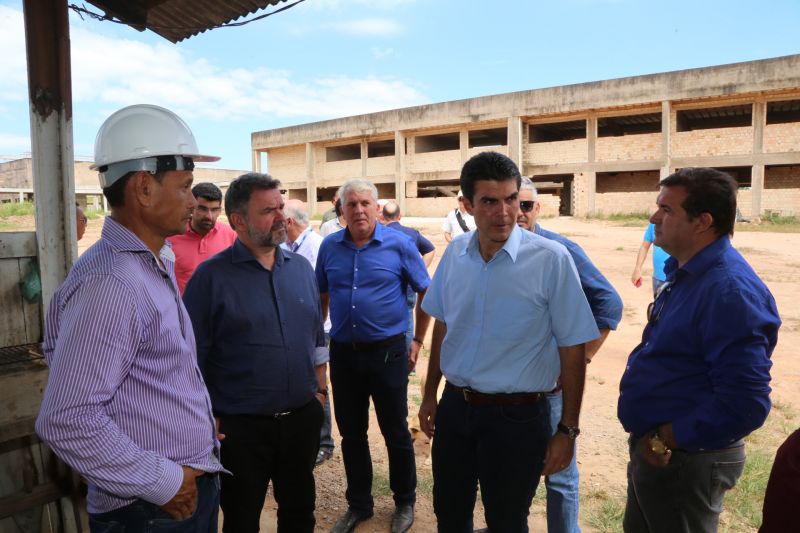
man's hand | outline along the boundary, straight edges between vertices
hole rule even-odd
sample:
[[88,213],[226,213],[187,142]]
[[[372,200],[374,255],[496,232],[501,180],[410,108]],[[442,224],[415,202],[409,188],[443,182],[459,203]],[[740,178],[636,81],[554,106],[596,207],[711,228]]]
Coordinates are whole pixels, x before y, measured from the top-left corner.
[[437,408],[437,403],[435,398],[427,397],[423,399],[418,416],[420,423],[420,429],[430,438],[432,438],[434,434],[435,423]]
[[564,433],[557,431],[550,439],[544,460],[544,467],[541,475],[551,475],[563,470],[568,467],[572,460],[574,449],[574,442],[569,436]]
[[651,436],[649,433],[639,439],[637,445],[640,455],[646,462],[652,466],[659,468],[665,467],[669,463],[672,453],[672,452],[669,448],[665,454],[659,454],[652,451],[649,440]]
[[193,515],[197,506],[197,497],[198,495],[196,478],[205,474],[205,472],[186,466],[182,466],[183,474],[183,481],[178,491],[172,499],[160,508],[167,512],[174,520],[185,520]]
[[412,372],[415,368],[417,363],[419,352],[422,346],[418,341],[412,340],[409,348],[408,359],[408,373]]
[[631,279],[631,281],[635,287],[639,288],[642,284],[642,277],[641,270],[639,269],[635,269],[632,274]]
[[225,434],[221,433],[220,432],[220,419],[219,417],[215,417],[215,428],[218,442],[219,441],[223,441],[225,438]]

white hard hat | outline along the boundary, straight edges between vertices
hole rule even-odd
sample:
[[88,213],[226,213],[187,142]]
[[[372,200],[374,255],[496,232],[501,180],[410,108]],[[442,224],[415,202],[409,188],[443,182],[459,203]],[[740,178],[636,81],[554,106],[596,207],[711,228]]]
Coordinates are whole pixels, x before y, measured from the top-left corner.
[[89,168],[100,171],[100,182],[102,187],[108,187],[129,172],[143,170],[154,173],[160,170],[192,170],[194,161],[218,161],[219,157],[200,154],[194,137],[188,125],[176,114],[164,108],[155,105],[139,104],[120,109],[105,120],[96,137],[94,164]]

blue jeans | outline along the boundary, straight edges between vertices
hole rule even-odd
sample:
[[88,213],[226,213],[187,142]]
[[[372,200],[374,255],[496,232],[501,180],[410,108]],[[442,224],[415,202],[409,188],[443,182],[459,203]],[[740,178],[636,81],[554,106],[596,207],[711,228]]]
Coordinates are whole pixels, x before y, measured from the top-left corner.
[[533,404],[477,406],[469,403],[447,384],[437,410],[436,431],[432,444],[433,488],[433,503],[440,533],[472,533],[474,507],[479,483],[486,522],[490,531],[509,533],[527,533],[529,509],[539,481],[548,442],[551,436],[548,407],[545,398]]
[[[547,491],[547,517],[548,533],[581,533],[578,525],[579,505],[579,473],[576,460],[577,452],[577,446],[572,459],[567,468],[555,474],[545,477],[545,484]],[[551,430],[554,435],[557,430],[557,424],[561,419],[563,402],[562,393],[547,394],[550,407]]]
[[156,505],[142,500],[138,500],[124,507],[103,513],[89,515],[90,533],[155,533],[159,532],[182,533],[217,533],[218,528],[217,524],[219,504],[219,479],[218,474],[208,474],[197,478],[197,486],[198,494],[197,507],[193,515],[185,520],[177,521]]
[[406,332],[406,350],[409,349],[414,337],[414,316],[417,294],[412,292],[407,296],[408,318],[408,324]]

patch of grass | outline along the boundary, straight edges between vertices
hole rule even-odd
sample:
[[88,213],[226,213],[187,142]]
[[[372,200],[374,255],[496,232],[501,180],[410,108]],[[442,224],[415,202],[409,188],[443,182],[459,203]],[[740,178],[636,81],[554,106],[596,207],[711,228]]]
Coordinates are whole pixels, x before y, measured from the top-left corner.
[[648,212],[635,212],[633,213],[627,213],[623,214],[619,213],[607,214],[600,213],[586,216],[587,220],[604,220],[609,221],[624,227],[646,227],[652,214]]
[[[376,470],[373,471],[372,494],[373,497],[391,496],[393,494],[390,487],[388,474],[382,471]],[[431,487],[432,485],[432,479],[431,481]]]
[[418,474],[417,479],[417,493],[420,494],[432,495],[433,487],[433,479],[432,475]]
[[774,455],[763,449],[759,448],[754,450],[748,449],[744,470],[735,487],[725,495],[723,506],[725,511],[721,517],[721,521],[725,526],[723,530],[734,531],[756,531],[760,525],[762,517],[762,504],[773,461]]
[[615,248],[616,251],[624,251],[625,249],[624,247],[620,246]]
[[586,523],[601,533],[621,533],[626,500],[626,496],[620,493],[610,492],[601,489],[599,490],[589,490],[581,499],[581,506],[584,510],[583,514]]
[[84,213],[89,220],[95,220],[106,216],[105,212],[102,208],[98,209],[88,208],[84,210]]
[[418,407],[421,406],[422,400],[422,398],[420,394],[412,394],[410,397],[411,402]]
[[33,216],[35,212],[34,202],[14,202],[12,203],[4,203],[0,204],[0,218],[6,218],[12,216]]

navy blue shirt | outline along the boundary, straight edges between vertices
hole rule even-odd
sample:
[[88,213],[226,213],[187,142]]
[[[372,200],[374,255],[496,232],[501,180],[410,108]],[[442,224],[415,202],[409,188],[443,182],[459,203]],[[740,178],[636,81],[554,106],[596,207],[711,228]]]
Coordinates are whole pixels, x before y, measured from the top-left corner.
[[416,229],[402,225],[399,221],[394,221],[386,225],[386,227],[399,231],[409,236],[414,243],[420,255],[425,255],[435,250],[435,246]]
[[723,236],[694,256],[680,269],[674,257],[667,260],[665,270],[669,285],[661,293],[654,304],[650,322],[645,328],[641,344],[630,354],[620,385],[618,416],[625,430],[639,437],[665,423],[671,423],[678,447],[692,451],[724,448],[761,426],[770,410],[770,357],[777,341],[777,333],[781,323],[774,299],[768,289],[738,252],[731,245],[728,236]]
[[195,332],[198,363],[207,385],[215,413],[270,415],[295,409],[308,403],[319,389],[314,368],[327,361],[319,295],[313,269],[305,258],[277,247],[272,271],[263,267],[238,239],[232,246],[200,264],[187,285],[183,298]]
[[544,230],[536,223],[534,232],[538,235],[560,243],[566,247],[574,262],[579,275],[581,285],[590,307],[598,329],[604,329],[615,330],[621,320],[623,309],[623,303],[619,295],[607,279],[595,266],[581,247],[571,240],[551,231]]
[[430,278],[420,255],[411,239],[401,232],[385,228],[377,223],[372,239],[360,248],[353,243],[348,229],[334,233],[326,237],[320,247],[316,268],[316,274],[320,292],[329,292],[329,311],[332,324],[331,338],[339,342],[373,342],[406,332],[408,321],[408,308],[406,302],[406,290],[409,286],[416,292],[424,291],[430,283]]

